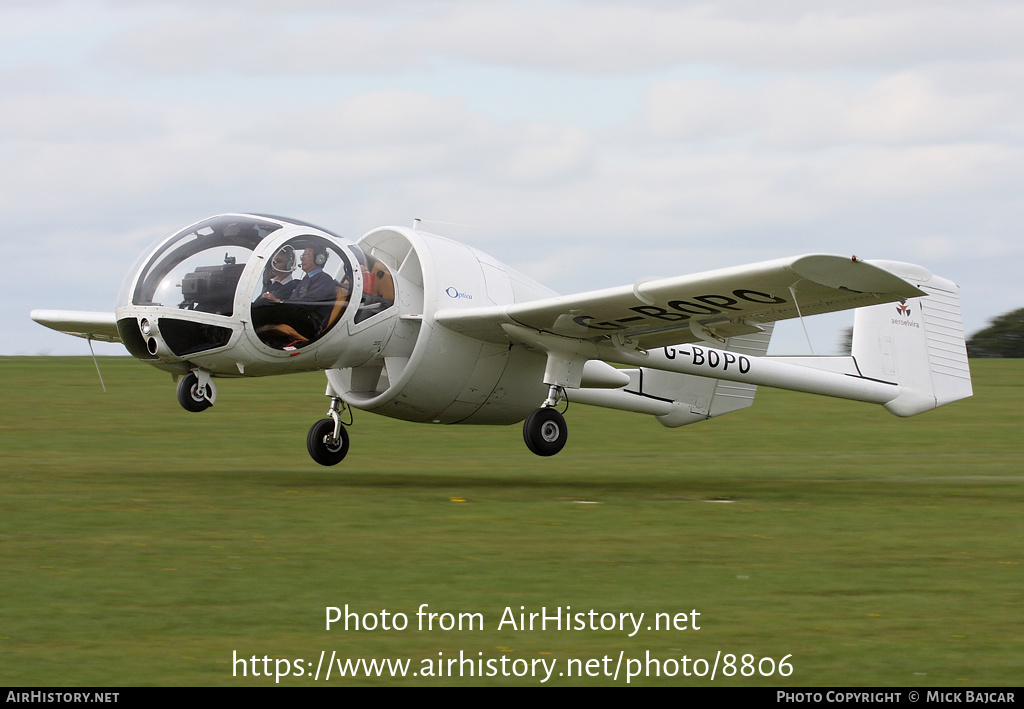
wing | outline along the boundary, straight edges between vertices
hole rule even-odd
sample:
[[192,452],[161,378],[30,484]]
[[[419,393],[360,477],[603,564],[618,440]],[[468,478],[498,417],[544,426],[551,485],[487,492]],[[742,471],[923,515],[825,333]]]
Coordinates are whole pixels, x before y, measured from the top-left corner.
[[526,327],[537,332],[590,341],[622,337],[645,349],[702,340],[723,341],[727,338],[761,331],[764,324],[797,317],[838,311],[926,295],[916,287],[883,268],[858,259],[833,255],[813,254],[678,277],[639,280],[635,285],[501,306],[440,310],[435,319],[446,327],[476,338],[501,343],[513,339],[505,325]]
[[32,310],[30,316],[33,320],[47,327],[67,334],[92,340],[110,342],[121,342],[114,313],[86,311],[48,310]]

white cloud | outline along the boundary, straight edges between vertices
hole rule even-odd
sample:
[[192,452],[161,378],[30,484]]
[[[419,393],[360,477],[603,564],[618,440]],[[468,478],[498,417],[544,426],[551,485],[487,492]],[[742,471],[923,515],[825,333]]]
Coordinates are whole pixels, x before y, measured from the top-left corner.
[[222,70],[243,75],[334,74],[380,74],[441,63],[469,63],[566,74],[623,74],[672,69],[686,63],[711,64],[760,71],[887,68],[950,62],[966,56],[990,60],[1017,56],[1024,9],[1012,2],[863,4],[792,3],[754,9],[747,3],[653,3],[607,2],[493,3],[443,2],[405,5],[400,12],[387,3],[374,8],[360,2],[307,7],[307,11],[256,12],[250,3],[213,6],[198,23],[192,15],[199,8],[188,1],[164,10],[160,19],[124,27],[109,38],[100,56],[134,71],[191,75]]
[[728,139],[767,149],[806,150],[853,143],[860,144],[909,145],[970,139],[1002,120],[1008,112],[1021,112],[1007,94],[940,90],[927,77],[915,72],[883,76],[866,87],[835,80],[788,78],[774,79],[754,88],[738,87],[707,79],[680,80],[655,84],[648,89],[643,110],[644,126],[654,140],[695,142]]
[[10,94],[0,97],[0,144],[20,142],[43,141],[60,144],[84,140],[108,143],[139,140],[165,131],[160,113],[149,108],[116,97],[89,95],[61,94],[49,92]]
[[177,225],[221,211],[252,210],[297,216],[352,236],[383,223],[410,223],[413,217],[481,225],[479,229],[437,226],[567,291],[618,284],[644,275],[680,273],[812,250],[919,261],[986,298],[969,317],[982,320],[1012,305],[992,292],[998,282],[1014,298],[1024,177],[1023,10],[1011,2],[840,2],[724,0],[720,2],[478,2],[443,0],[393,3],[262,0],[218,2],[120,2],[4,4],[0,12],[0,215],[9,227],[3,243],[45,244],[67,260],[48,306],[78,306],[84,289],[102,290],[94,269],[116,270],[113,286],[95,300],[105,308],[136,249]]

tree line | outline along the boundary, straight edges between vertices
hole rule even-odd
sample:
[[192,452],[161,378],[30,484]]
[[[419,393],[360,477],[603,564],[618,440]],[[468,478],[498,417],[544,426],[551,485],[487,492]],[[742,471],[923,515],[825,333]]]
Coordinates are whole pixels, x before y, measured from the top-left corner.
[[968,356],[974,358],[1019,358],[1024,357],[1024,308],[1004,314],[994,319],[988,327],[978,332],[967,340]]

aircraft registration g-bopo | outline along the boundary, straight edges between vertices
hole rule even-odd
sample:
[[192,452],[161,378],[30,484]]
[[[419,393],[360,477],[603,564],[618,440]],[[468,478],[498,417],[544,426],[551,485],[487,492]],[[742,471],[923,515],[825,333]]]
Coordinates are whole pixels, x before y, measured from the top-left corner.
[[[216,402],[216,377],[256,377],[314,370],[326,371],[330,415],[311,426],[306,444],[314,461],[330,466],[343,460],[350,446],[342,414],[348,406],[410,421],[452,424],[510,424],[524,420],[524,438],[531,452],[547,457],[565,446],[568,428],[557,406],[564,400],[648,414],[669,428],[693,423],[750,406],[758,384],[875,403],[900,416],[911,416],[972,395],[957,285],[913,264],[814,254],[683,276],[643,279],[629,285],[562,297],[476,249],[416,228],[382,227],[354,242],[301,221],[254,214],[228,214],[201,221],[162,239],[139,259],[124,281],[113,313],[35,310],[31,317],[47,327],[85,338],[123,343],[133,356],[173,375],[182,407],[199,412]],[[856,308],[851,357],[766,357],[774,321]]]

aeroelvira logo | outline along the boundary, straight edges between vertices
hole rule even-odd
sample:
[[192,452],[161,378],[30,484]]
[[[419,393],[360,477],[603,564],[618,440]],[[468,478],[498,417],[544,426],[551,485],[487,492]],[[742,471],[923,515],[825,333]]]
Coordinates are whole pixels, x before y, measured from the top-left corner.
[[467,293],[461,292],[454,287],[450,287],[445,290],[445,292],[448,296],[454,299],[473,299],[472,295]]
[[891,322],[894,325],[898,325],[906,327],[920,328],[920,324],[911,319],[910,320],[911,308],[907,305],[907,301],[904,300],[899,302],[896,309],[901,318],[893,318]]

